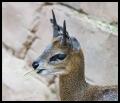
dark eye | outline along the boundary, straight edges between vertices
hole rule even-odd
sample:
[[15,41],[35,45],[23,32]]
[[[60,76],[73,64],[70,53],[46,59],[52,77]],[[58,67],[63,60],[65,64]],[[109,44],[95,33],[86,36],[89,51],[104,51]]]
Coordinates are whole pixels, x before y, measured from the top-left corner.
[[50,61],[55,61],[59,59],[60,60],[62,60],[68,55],[64,54],[57,54],[53,56],[50,58]]

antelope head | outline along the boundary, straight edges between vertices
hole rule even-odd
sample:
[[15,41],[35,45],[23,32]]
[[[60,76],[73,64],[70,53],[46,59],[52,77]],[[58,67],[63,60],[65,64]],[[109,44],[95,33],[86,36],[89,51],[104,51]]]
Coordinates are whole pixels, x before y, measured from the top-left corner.
[[37,73],[45,75],[48,74],[66,74],[70,72],[71,71],[68,67],[73,63],[75,59],[73,60],[74,57],[78,58],[78,57],[80,50],[80,45],[76,38],[72,37],[70,37],[66,29],[66,23],[64,19],[63,26],[59,26],[56,20],[55,14],[54,13],[52,9],[52,14],[53,18],[51,19],[50,20],[52,24],[53,28],[53,39],[52,41],[40,56],[34,61],[32,65],[33,67],[37,72]]

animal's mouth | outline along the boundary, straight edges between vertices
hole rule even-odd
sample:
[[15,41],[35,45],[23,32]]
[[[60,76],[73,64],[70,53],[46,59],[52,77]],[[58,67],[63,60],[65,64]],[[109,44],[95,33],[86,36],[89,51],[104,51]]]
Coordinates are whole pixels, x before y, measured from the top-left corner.
[[47,69],[43,67],[41,68],[36,69],[36,73],[42,75],[48,75],[54,72],[50,69]]
[[47,69],[39,69],[37,72],[38,74]]
[[44,75],[42,76],[47,75],[52,71],[43,67],[40,67],[35,70],[37,74]]

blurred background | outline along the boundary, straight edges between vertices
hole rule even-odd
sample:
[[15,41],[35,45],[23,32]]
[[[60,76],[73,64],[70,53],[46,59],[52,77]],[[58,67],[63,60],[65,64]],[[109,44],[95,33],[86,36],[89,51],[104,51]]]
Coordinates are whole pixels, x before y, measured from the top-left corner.
[[32,70],[31,63],[43,52],[46,47],[50,42],[52,38],[53,31],[52,30],[52,26],[50,22],[50,18],[52,18],[51,11],[53,9],[55,13],[58,24],[62,25],[64,18],[66,21],[67,29],[70,35],[76,37],[79,41],[83,50],[85,58],[85,67],[86,81],[92,84],[103,85],[111,85],[118,84],[118,3],[116,2],[58,2],[35,2],[37,3],[31,2],[2,2],[2,100],[9,101],[11,100],[16,101],[18,100],[23,101],[31,101],[29,100],[38,101],[42,101],[47,100],[51,101],[59,100],[58,89],[58,77],[51,76],[43,77],[33,72],[27,73]]

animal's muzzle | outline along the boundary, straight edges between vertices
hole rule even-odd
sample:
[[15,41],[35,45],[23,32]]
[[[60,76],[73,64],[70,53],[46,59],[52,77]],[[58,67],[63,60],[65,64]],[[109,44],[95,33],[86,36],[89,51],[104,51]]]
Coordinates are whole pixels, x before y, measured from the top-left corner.
[[39,65],[39,63],[35,61],[35,62],[32,63],[32,66],[35,70]]

